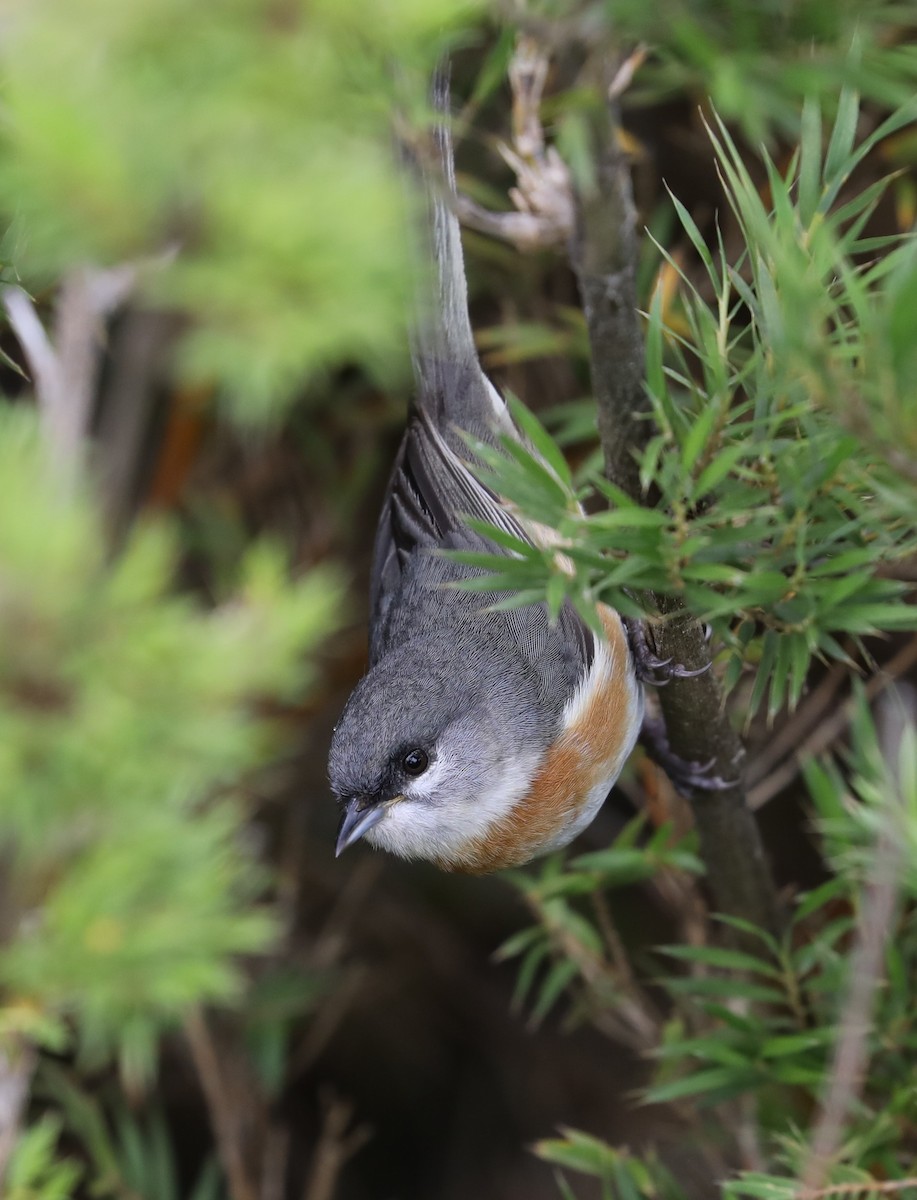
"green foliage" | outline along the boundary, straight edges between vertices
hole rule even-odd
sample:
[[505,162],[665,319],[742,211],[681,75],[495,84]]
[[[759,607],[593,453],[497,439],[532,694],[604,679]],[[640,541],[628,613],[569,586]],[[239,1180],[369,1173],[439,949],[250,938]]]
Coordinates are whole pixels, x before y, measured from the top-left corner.
[[171,1137],[161,1113],[155,1110],[143,1116],[131,1112],[122,1101],[102,1102],[69,1073],[53,1063],[45,1062],[40,1069],[35,1089],[44,1099],[52,1101],[61,1116],[52,1124],[56,1132],[61,1127],[86,1158],[95,1196],[117,1200],[214,1200],[221,1200],[225,1193],[219,1169],[213,1160],[208,1160],[200,1170],[192,1187],[185,1193],[179,1185],[179,1172]]
[[[739,1119],[751,1122],[771,1171],[748,1173],[723,1186],[723,1197],[792,1197],[809,1150],[807,1132],[826,1087],[850,983],[850,952],[878,872],[886,869],[881,845],[892,838],[899,850],[904,894],[885,944],[881,976],[876,981],[871,1025],[864,1029],[868,1067],[858,1099],[848,1116],[843,1143],[830,1171],[831,1184],[859,1184],[864,1197],[878,1180],[901,1180],[912,1173],[917,1098],[912,1067],[917,1053],[917,1018],[912,1001],[917,961],[917,732],[911,718],[902,723],[897,756],[884,753],[867,704],[860,698],[845,778],[835,762],[809,766],[808,775],[826,855],[835,872],[827,882],[800,898],[786,930],[779,938],[733,918],[720,918],[723,927],[744,934],[743,949],[719,943],[672,945],[661,953],[682,969],[659,980],[671,999],[672,1014],[659,1028],[655,1076],[644,1097],[650,1103],[688,1104],[702,1140],[715,1142],[714,1129]],[[546,1143],[548,1160],[608,1179],[612,1164],[630,1163],[630,1157],[580,1134],[567,1133],[564,1141]],[[654,1194],[640,1179],[653,1179],[650,1160],[642,1177],[632,1176],[636,1192],[627,1192],[616,1176],[612,1196]],[[541,942],[528,930],[503,950],[532,955]],[[588,981],[606,1014],[614,1011],[613,1001],[596,984],[604,975],[594,970]],[[568,873],[555,863],[549,876],[554,894],[564,894]],[[600,960],[601,948],[595,932],[582,933],[583,918],[576,934]],[[542,915],[542,937],[551,934],[551,912]],[[574,892],[582,859],[568,869]],[[577,962],[568,944],[558,964]],[[520,983],[529,964],[524,957]]]
[[[626,104],[688,91],[768,147],[790,134],[798,152],[765,155],[760,179],[724,123],[711,117],[711,139],[743,246],[705,236],[679,200],[652,216],[658,243],[671,247],[674,226],[702,264],[701,277],[661,249],[680,292],[671,304],[663,287],[647,305],[648,379],[656,431],[639,465],[654,506],[640,507],[597,478],[596,455],[573,473],[534,419],[516,410],[533,450],[485,456],[497,488],[529,515],[559,530],[563,554],[498,538],[513,555],[472,561],[500,572],[480,585],[507,589],[506,605],[570,596],[589,620],[597,597],[638,613],[643,589],[675,593],[716,629],[728,685],[753,672],[747,713],[798,701],[814,656],[839,659],[864,635],[914,626],[896,566],[917,548],[914,316],[917,276],[913,241],[871,239],[866,227],[886,185],[854,183],[866,156],[896,164],[913,155],[915,56],[896,4],[666,0],[660,5],[531,0],[522,19],[571,15],[587,40],[652,43]],[[176,539],[161,524],[140,526],[113,562],[89,490],[65,499],[47,470],[32,417],[0,406],[0,773],[4,943],[0,949],[0,1039],[73,1055],[64,1071],[42,1056],[34,1097],[51,1111],[21,1132],[4,1186],[12,1200],[62,1200],[78,1189],[123,1200],[217,1200],[226,1193],[219,1170],[209,1162],[184,1193],[165,1121],[100,1096],[84,1070],[116,1058],[130,1084],[150,1079],[160,1038],[199,1004],[238,1004],[245,987],[238,957],[269,948],[278,926],[242,804],[247,775],[279,748],[277,727],[261,719],[264,700],[299,697],[310,678],[304,659],[333,623],[338,591],[322,573],[292,585],[275,550],[256,546],[211,612],[175,592]],[[179,3],[175,0],[12,0],[4,27],[0,202],[12,224],[0,247],[0,282],[21,278],[36,293],[84,263],[143,261],[144,300],[187,317],[179,364],[187,377],[215,384],[246,421],[276,415],[309,378],[348,363],[389,378],[404,365],[408,281],[403,197],[390,154],[391,108],[421,109],[431,63],[484,7],[476,0]],[[721,939],[672,946],[651,964],[631,963],[616,920],[638,883],[689,897],[700,867],[691,841],[635,821],[608,849],[513,878],[534,917],[498,954],[519,963],[516,1003],[537,1023],[560,1007],[656,1059],[647,1099],[674,1104],[706,1147],[743,1120],[760,1144],[760,1169],[721,1184],[724,1197],[796,1196],[847,993],[849,958],[883,838],[894,837],[902,857],[902,899],[885,952],[866,1077],[829,1178],[861,1190],[900,1178],[914,1160],[917,942],[917,736],[906,727],[893,762],[861,705],[848,759],[806,767],[831,880],[800,900],[786,935],[778,940],[744,925],[741,950]],[[239,1035],[266,1096],[281,1095],[295,1027],[320,1001],[330,979],[277,963],[248,991]],[[547,1162],[598,1181],[606,1200],[684,1195],[657,1159],[570,1129],[536,1147]],[[484,340],[496,363],[561,352],[584,368],[588,347],[582,315],[563,308],[553,327],[533,322]],[[577,179],[592,173],[582,109],[595,98],[575,87],[544,106]],[[517,31],[503,28],[471,89],[471,109],[497,94]],[[560,441],[580,440],[593,417],[588,401],[553,416]],[[220,569],[247,536],[227,534]],[[874,103],[901,109],[874,126]]]
[[[653,429],[640,459],[642,505],[603,480],[559,470],[542,431],[525,422],[531,450],[483,454],[488,482],[528,516],[559,531],[560,545],[535,547],[501,536],[502,556],[474,556],[475,565],[496,573],[472,585],[507,590],[505,605],[542,599],[554,610],[567,595],[587,618],[597,598],[638,613],[643,593],[675,594],[716,632],[726,687],[748,680],[739,696],[746,720],[798,704],[815,658],[845,662],[866,636],[915,628],[907,562],[917,549],[914,317],[917,271],[912,234],[872,237],[870,223],[892,180],[855,184],[866,159],[891,158],[893,142],[913,135],[917,108],[899,85],[913,70],[912,49],[884,60],[873,36],[892,10],[874,6],[842,71],[873,95],[894,94],[900,107],[886,120],[865,119],[853,87],[840,88],[823,123],[828,29],[811,35],[809,68],[825,72],[800,106],[793,91],[808,73],[763,79],[769,57],[802,54],[801,29],[824,5],[781,5],[784,28],[759,40],[756,30],[775,16],[766,6],[717,31],[705,19],[734,5],[693,5],[680,29],[674,4],[672,30],[657,40],[657,60],[641,78],[659,87],[672,46],[689,35],[706,65],[674,52],[681,87],[694,74],[721,101],[720,87],[734,87],[723,109],[756,135],[777,127],[798,131],[795,153],[764,156],[757,172],[724,121],[714,116],[709,131],[731,215],[708,240],[686,206],[671,197],[684,245],[661,244],[662,278],[647,312],[647,382]],[[608,885],[657,878],[640,842],[627,836],[605,856],[611,875],[600,883],[589,874],[603,856],[553,861],[538,877],[516,881],[538,921],[505,943],[500,956],[520,959],[516,1001],[529,1003],[535,1022],[567,996],[571,1014],[652,1055],[656,1067],[645,1100],[674,1107],[705,1150],[751,1138],[759,1167],[728,1181],[725,1159],[716,1179],[724,1197],[798,1197],[846,1012],[853,949],[891,846],[900,863],[900,893],[873,991],[872,1025],[862,1031],[867,1070],[848,1107],[841,1144],[828,1165],[825,1183],[867,1197],[913,1175],[917,1036],[912,995],[917,969],[917,743],[912,714],[883,712],[878,731],[862,692],[853,717],[850,750],[837,761],[804,764],[829,880],[800,898],[781,937],[727,917],[705,940],[687,939],[660,952],[664,973],[627,962],[615,932],[616,897],[605,911],[594,903]],[[550,1162],[599,1178],[608,1197],[668,1194],[651,1160],[570,1130],[537,1148]],[[583,438],[588,409],[550,416],[562,442]],[[746,53],[714,55],[713,38],[747,38]],[[752,100],[760,88],[780,92],[785,104]],[[626,26],[640,15],[627,4],[614,7]],[[657,1009],[654,987],[664,988],[668,1003]],[[569,1181],[558,1179],[565,1200],[575,1195]],[[889,68],[884,85],[876,73],[880,58]]]
[[298,965],[294,967],[280,966],[265,971],[248,990],[244,1011],[241,1015],[243,1034],[251,1062],[267,1095],[273,1098],[278,1096],[287,1080],[288,1056],[291,1032],[295,1023],[311,1013],[335,982],[331,974],[307,970]]
[[[612,964],[606,962],[608,930],[601,928],[605,912],[603,896],[607,891],[646,881],[663,872],[701,873],[702,866],[688,841],[677,841],[669,828],[663,826],[641,841],[645,819],[637,816],[606,850],[581,855],[566,864],[560,855],[547,859],[537,876],[522,872],[507,873],[537,918],[537,923],[513,935],[496,952],[497,961],[521,959],[513,1002],[518,1009],[531,1000],[531,1023],[537,1025],[546,1017],[567,990],[583,999],[589,996],[610,1010],[629,1008],[632,997],[628,996]],[[592,912],[577,901],[582,898],[592,902]]]
[[272,936],[273,919],[255,903],[265,881],[242,837],[244,813],[232,787],[273,748],[254,707],[260,698],[300,695],[309,675],[301,657],[328,630],[338,595],[330,578],[317,572],[291,587],[278,554],[262,544],[243,563],[238,595],[209,612],[171,591],[175,555],[166,529],[152,524],[138,529],[121,559],[106,564],[102,522],[86,497],[64,498],[44,460],[33,413],[0,406],[0,790],[4,797],[0,826],[15,913],[15,936],[0,950],[0,978],[9,1003],[4,1024],[58,1046],[62,1019],[74,1025],[84,1052],[98,1058],[117,1044],[125,1067],[136,1076],[150,1071],[158,1028],[177,1020],[192,1004],[230,999],[240,986],[232,956],[264,948]]
[[[562,1129],[562,1138],[542,1140],[533,1148],[538,1157],[559,1167],[575,1171],[600,1180],[602,1200],[679,1200],[684,1194],[666,1170],[651,1156],[644,1158],[635,1157],[625,1149],[616,1149],[589,1135],[573,1129]],[[565,1199],[573,1196],[562,1176],[558,1176],[561,1192]]]
[[[912,96],[917,68],[917,54],[907,31],[910,9],[896,0],[836,0],[765,0],[751,5],[741,0],[665,0],[650,6],[635,0],[529,0],[528,10],[550,16],[579,15],[588,26],[620,44],[643,43],[650,49],[648,59],[624,98],[631,106],[653,103],[686,93],[707,100],[754,143],[773,141],[775,135],[798,136],[803,99],[814,96],[833,108],[843,87],[852,87],[887,107],[897,107]],[[558,105],[574,117],[581,96],[562,97]]]
[[57,1157],[57,1145],[61,1129],[61,1120],[48,1114],[18,1138],[9,1166],[4,1191],[7,1200],[70,1200],[83,1172],[77,1163]]
[[[881,745],[861,688],[857,688],[858,701],[852,726],[852,746],[843,772],[838,761],[809,761],[805,766],[805,776],[814,804],[827,856],[837,869],[857,880],[866,881],[872,866],[873,848],[882,836],[891,836],[902,851],[902,887],[917,900],[917,732],[904,711],[899,716],[903,722],[899,744]],[[886,708],[886,718],[891,721],[896,715],[893,699]]]
[[546,597],[555,609],[567,593],[587,617],[596,598],[632,613],[639,590],[675,593],[729,647],[725,684],[734,685],[747,667],[755,670],[749,717],[766,699],[769,715],[799,700],[813,656],[845,659],[844,638],[915,626],[916,611],[902,602],[907,584],[894,578],[894,564],[917,550],[917,503],[912,466],[914,449],[912,316],[917,264],[909,237],[879,246],[862,231],[883,191],[880,183],[849,197],[844,190],[856,165],[885,138],[915,122],[917,107],[909,103],[856,145],[857,97],[845,92],[826,149],[817,106],[807,105],[800,147],[782,174],[765,154],[770,200],[767,206],[728,131],[720,122],[711,133],[727,196],[743,234],[744,250],[732,264],[721,245],[709,249],[689,212],[675,199],[679,219],[706,272],[703,291],[666,251],[662,252],[683,283],[677,309],[664,311],[659,291],[647,321],[647,382],[656,424],[640,463],[643,486],[659,499],[644,507],[601,479],[593,486],[613,507],[583,516],[576,503],[591,496],[516,447],[509,462],[484,451],[494,486],[530,516],[560,532],[563,553],[501,538],[513,557],[474,556],[474,562],[497,572],[474,583],[513,591],[520,603]]
[[85,261],[106,264],[178,250],[147,278],[150,297],[188,313],[194,324],[182,347],[183,368],[193,378],[217,381],[247,419],[275,412],[309,374],[354,361],[386,373],[403,366],[408,282],[402,191],[390,149],[391,106],[396,94],[389,63],[398,58],[407,102],[415,104],[424,96],[427,72],[449,31],[466,23],[475,5],[409,0],[386,3],[294,3],[278,6],[265,0],[231,0],[201,5],[175,0],[18,0],[8,7],[2,55],[5,118],[0,146],[0,204],[16,216],[19,241],[15,262],[27,286],[38,286]]

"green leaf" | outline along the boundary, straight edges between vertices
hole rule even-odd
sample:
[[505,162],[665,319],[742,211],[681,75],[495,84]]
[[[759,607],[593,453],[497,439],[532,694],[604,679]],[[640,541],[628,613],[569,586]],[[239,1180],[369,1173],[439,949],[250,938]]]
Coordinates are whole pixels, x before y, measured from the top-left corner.
[[537,1142],[533,1148],[536,1155],[545,1161],[563,1167],[575,1170],[590,1176],[602,1178],[606,1177],[617,1159],[616,1152],[599,1139],[572,1129],[563,1129],[564,1139],[545,1139]]
[[780,950],[777,942],[773,936],[765,930],[744,919],[721,913],[713,913],[712,919],[749,936],[761,941],[770,951],[775,958],[779,958]]
[[715,977],[679,978],[670,978],[665,980],[665,986],[670,993],[692,997],[713,997],[723,1000],[731,998],[752,1002],[756,1001],[776,1005],[786,1005],[786,994],[780,989],[769,987],[743,979],[739,979],[722,976]]
[[767,1039],[760,1046],[761,1058],[772,1059],[801,1055],[811,1050],[821,1050],[832,1043],[836,1035],[834,1029],[822,1029],[799,1034],[781,1035]]
[[682,445],[681,459],[683,467],[688,471],[693,470],[699,457],[706,447],[719,416],[718,406],[713,403],[709,402],[695,419]]
[[666,184],[666,190],[675,209],[679,220],[697,254],[707,269],[708,274],[715,282],[715,273],[712,255],[695,222],[686,208]]
[[500,32],[493,46],[487,54],[478,71],[469,101],[471,105],[478,106],[488,100],[504,82],[508,66],[516,44],[516,32],[512,24],[507,24]]
[[[812,915],[833,902],[846,896],[848,887],[847,881],[842,878],[832,878],[816,888],[804,894],[800,899],[793,916],[794,924],[802,922]],[[822,770],[813,762],[812,767],[817,770]],[[830,789],[834,792],[835,784],[829,784]]]
[[775,964],[757,958],[752,955],[725,947],[707,946],[674,945],[661,948],[661,952],[673,958],[722,969],[767,976],[778,980],[782,979],[782,971]]
[[532,987],[537,971],[549,953],[549,947],[546,941],[531,947],[524,956],[517,978],[511,1002],[512,1009],[518,1012],[522,1007]]
[[834,181],[839,175],[846,174],[846,165],[854,145],[859,115],[859,94],[852,88],[846,85],[841,91],[834,123],[825,159],[824,174],[826,180]]
[[803,105],[801,125],[798,193],[799,214],[804,227],[808,228],[817,211],[821,193],[821,113],[820,106],[815,98],[807,97]]
[[653,1086],[647,1089],[645,1096],[646,1102],[662,1104],[690,1097],[699,1098],[717,1092],[717,1098],[724,1099],[760,1085],[761,1074],[753,1069],[740,1070],[728,1067],[712,1067],[671,1082]]
[[572,488],[572,480],[568,464],[555,442],[535,416],[515,395],[507,390],[506,397],[509,408],[514,420],[535,449],[556,474],[557,478],[568,490]]
[[576,978],[578,971],[576,963],[568,959],[560,959],[552,965],[540,987],[537,1000],[531,1012],[530,1021],[532,1025],[537,1026],[544,1020],[571,982]]
[[524,951],[529,949],[533,944],[544,939],[544,932],[539,924],[520,931],[505,941],[492,955],[493,961],[502,962],[518,956]]

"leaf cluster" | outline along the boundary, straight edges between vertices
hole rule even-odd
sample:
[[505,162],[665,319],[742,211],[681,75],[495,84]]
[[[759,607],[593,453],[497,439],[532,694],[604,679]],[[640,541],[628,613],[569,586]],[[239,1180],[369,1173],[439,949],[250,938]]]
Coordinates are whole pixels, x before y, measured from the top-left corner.
[[[864,232],[885,185],[881,182],[851,194],[850,175],[872,149],[917,118],[917,106],[908,104],[858,142],[858,97],[845,91],[826,147],[822,142],[822,118],[814,102],[805,107],[801,145],[782,172],[765,153],[766,197],[721,121],[710,132],[728,201],[735,214],[745,245],[732,262],[720,237],[710,248],[688,211],[672,198],[683,229],[706,272],[702,289],[665,250],[666,268],[682,283],[674,306],[659,288],[647,318],[647,383],[654,427],[640,456],[643,504],[602,479],[577,488],[546,434],[526,426],[531,451],[508,446],[510,460],[485,451],[491,485],[527,515],[558,531],[559,546],[535,547],[488,531],[505,553],[474,562],[496,573],[490,584],[514,592],[520,604],[546,598],[553,612],[568,595],[587,619],[597,598],[633,614],[641,593],[674,593],[699,618],[710,623],[729,651],[724,682],[732,687],[749,665],[755,670],[749,713],[767,700],[770,713],[799,700],[812,658],[848,659],[850,645],[875,632],[914,627],[916,611],[905,603],[906,582],[895,578],[895,565],[917,550],[917,502],[912,469],[914,355],[911,323],[917,264],[910,238],[874,239]],[[584,514],[597,497],[612,507]]]
[[[574,1129],[562,1129],[560,1138],[539,1140],[533,1151],[546,1162],[584,1174],[600,1181],[602,1200],[681,1200],[684,1194],[671,1175],[653,1156],[637,1157],[627,1150],[610,1147],[599,1139]],[[556,1177],[563,1200],[574,1200],[574,1194],[559,1171]]]
[[[862,1030],[868,1066],[847,1119],[843,1140],[830,1165],[829,1181],[866,1196],[877,1181],[906,1179],[912,1172],[917,1095],[912,1070],[917,1050],[917,1021],[913,1006],[913,981],[917,967],[917,785],[917,731],[906,720],[895,755],[883,753],[867,703],[860,698],[845,777],[834,762],[808,768],[825,853],[834,870],[827,882],[800,897],[786,930],[777,937],[735,918],[720,917],[721,928],[742,934],[742,948],[720,942],[672,945],[661,951],[662,959],[679,968],[656,977],[672,1005],[651,1053],[656,1065],[646,1102],[677,1105],[683,1116],[695,1122],[704,1144],[716,1144],[716,1129],[743,1122],[753,1130],[769,1170],[746,1173],[723,1185],[723,1196],[773,1198],[795,1196],[808,1153],[809,1134],[831,1071],[851,980],[851,954],[878,871],[887,870],[881,847],[892,838],[900,855],[901,898],[884,946],[881,975],[875,981],[871,1022]],[[650,1159],[622,1182],[627,1156],[569,1130],[564,1139],[546,1144],[546,1155],[553,1163],[604,1178],[611,1197],[668,1194]],[[550,878],[555,891],[563,892],[564,871],[556,866]],[[579,859],[569,868],[574,890],[580,874]]]
[[406,103],[417,105],[425,94],[427,73],[450,30],[468,23],[475,3],[308,3],[274,4],[253,0],[198,5],[176,0],[16,0],[8,6],[8,29],[1,48],[5,116],[0,144],[0,206],[16,217],[15,265],[28,288],[37,289],[85,262],[102,265],[159,256],[161,262],[147,277],[147,299],[186,314],[190,328],[180,347],[185,376],[218,386],[247,420],[277,414],[311,375],[354,362],[390,376],[403,368],[409,278],[403,191],[390,150],[391,107],[397,95],[390,64],[397,57]]
[[168,532],[156,523],[140,527],[117,562],[106,562],[102,520],[87,496],[64,497],[44,458],[33,413],[4,406],[0,408],[0,793],[0,836],[5,862],[4,917],[11,932],[0,952],[4,1028],[60,1048],[73,1027],[85,1054],[103,1058],[116,1045],[129,1074],[144,1075],[154,1059],[157,1032],[195,1004],[230,999],[241,984],[233,957],[266,947],[275,922],[256,902],[265,880],[243,836],[245,814],[236,788],[245,774],[277,748],[256,706],[266,697],[297,697],[309,680],[302,656],[331,627],[338,589],[329,576],[316,573],[291,586],[280,556],[266,545],[256,546],[243,564],[237,594],[209,612],[173,591],[174,551]]
[[[740,0],[665,0],[650,7],[635,0],[528,0],[529,13],[544,18],[579,18],[582,28],[598,39],[644,46],[647,58],[623,99],[631,107],[653,104],[687,94],[713,106],[754,144],[773,143],[778,136],[797,138],[800,127],[800,111],[805,98],[816,98],[832,111],[843,88],[852,88],[885,107],[894,109],[912,96],[917,60],[910,32],[912,13],[900,0],[873,0],[865,5],[854,0],[765,0],[752,6]],[[575,128],[576,106],[585,100],[576,94],[559,98],[558,105],[568,119],[564,150],[582,140]],[[855,38],[855,53],[851,54],[851,38]]]
[[608,956],[609,952],[604,895],[608,891],[648,881],[661,872],[700,874],[703,868],[692,846],[693,839],[677,839],[669,827],[663,826],[644,837],[645,819],[636,816],[607,849],[580,855],[566,863],[561,855],[549,858],[536,877],[521,871],[510,876],[538,921],[515,934],[496,951],[497,961],[520,959],[514,998],[515,1007],[531,1004],[531,1023],[538,1024],[547,1016],[564,993],[569,991],[574,999],[574,1010],[597,1003],[609,1009],[628,1008],[631,1000]]

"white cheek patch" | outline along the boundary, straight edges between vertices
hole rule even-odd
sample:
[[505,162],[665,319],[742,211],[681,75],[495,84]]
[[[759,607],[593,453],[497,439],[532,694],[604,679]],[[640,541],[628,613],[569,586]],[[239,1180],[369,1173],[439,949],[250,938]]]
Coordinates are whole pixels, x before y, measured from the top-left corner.
[[456,763],[441,755],[431,769],[405,789],[404,798],[391,805],[383,819],[366,835],[366,840],[375,847],[409,859],[420,858],[461,866],[469,844],[485,837],[490,829],[508,814],[528,790],[541,757],[540,751],[509,755],[500,768],[489,772],[486,790],[479,788],[475,780]]
[[406,801],[429,801],[435,796],[444,779],[449,774],[452,763],[448,756],[439,755],[422,775],[410,781],[402,791]]

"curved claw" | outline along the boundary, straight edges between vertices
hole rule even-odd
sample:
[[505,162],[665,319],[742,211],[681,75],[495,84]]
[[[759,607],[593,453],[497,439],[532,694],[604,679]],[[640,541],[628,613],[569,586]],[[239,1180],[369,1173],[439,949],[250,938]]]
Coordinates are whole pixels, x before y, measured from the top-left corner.
[[696,669],[689,669],[682,664],[674,663],[672,657],[662,659],[653,654],[649,647],[646,630],[642,621],[630,620],[625,623],[629,638],[638,678],[645,683],[657,687],[665,686],[673,679],[689,679],[704,674],[712,666],[709,662]]
[[737,786],[738,780],[731,781],[709,774],[716,760],[714,758],[703,764],[689,762],[669,752],[668,763],[665,768],[676,787],[695,791],[722,791]]
[[699,668],[690,670],[682,665],[677,664],[670,669],[670,677],[681,678],[693,678],[704,674],[711,669],[712,663],[708,662]]
[[660,670],[670,665],[673,660],[671,656],[665,659],[661,659],[648,653],[643,660],[644,664],[651,670]]
[[738,780],[726,780],[710,773],[716,761],[714,757],[703,763],[688,761],[675,754],[669,747],[664,725],[661,721],[646,716],[643,723],[642,736],[650,756],[666,773],[679,791],[684,793],[702,791],[723,791],[737,786]]

